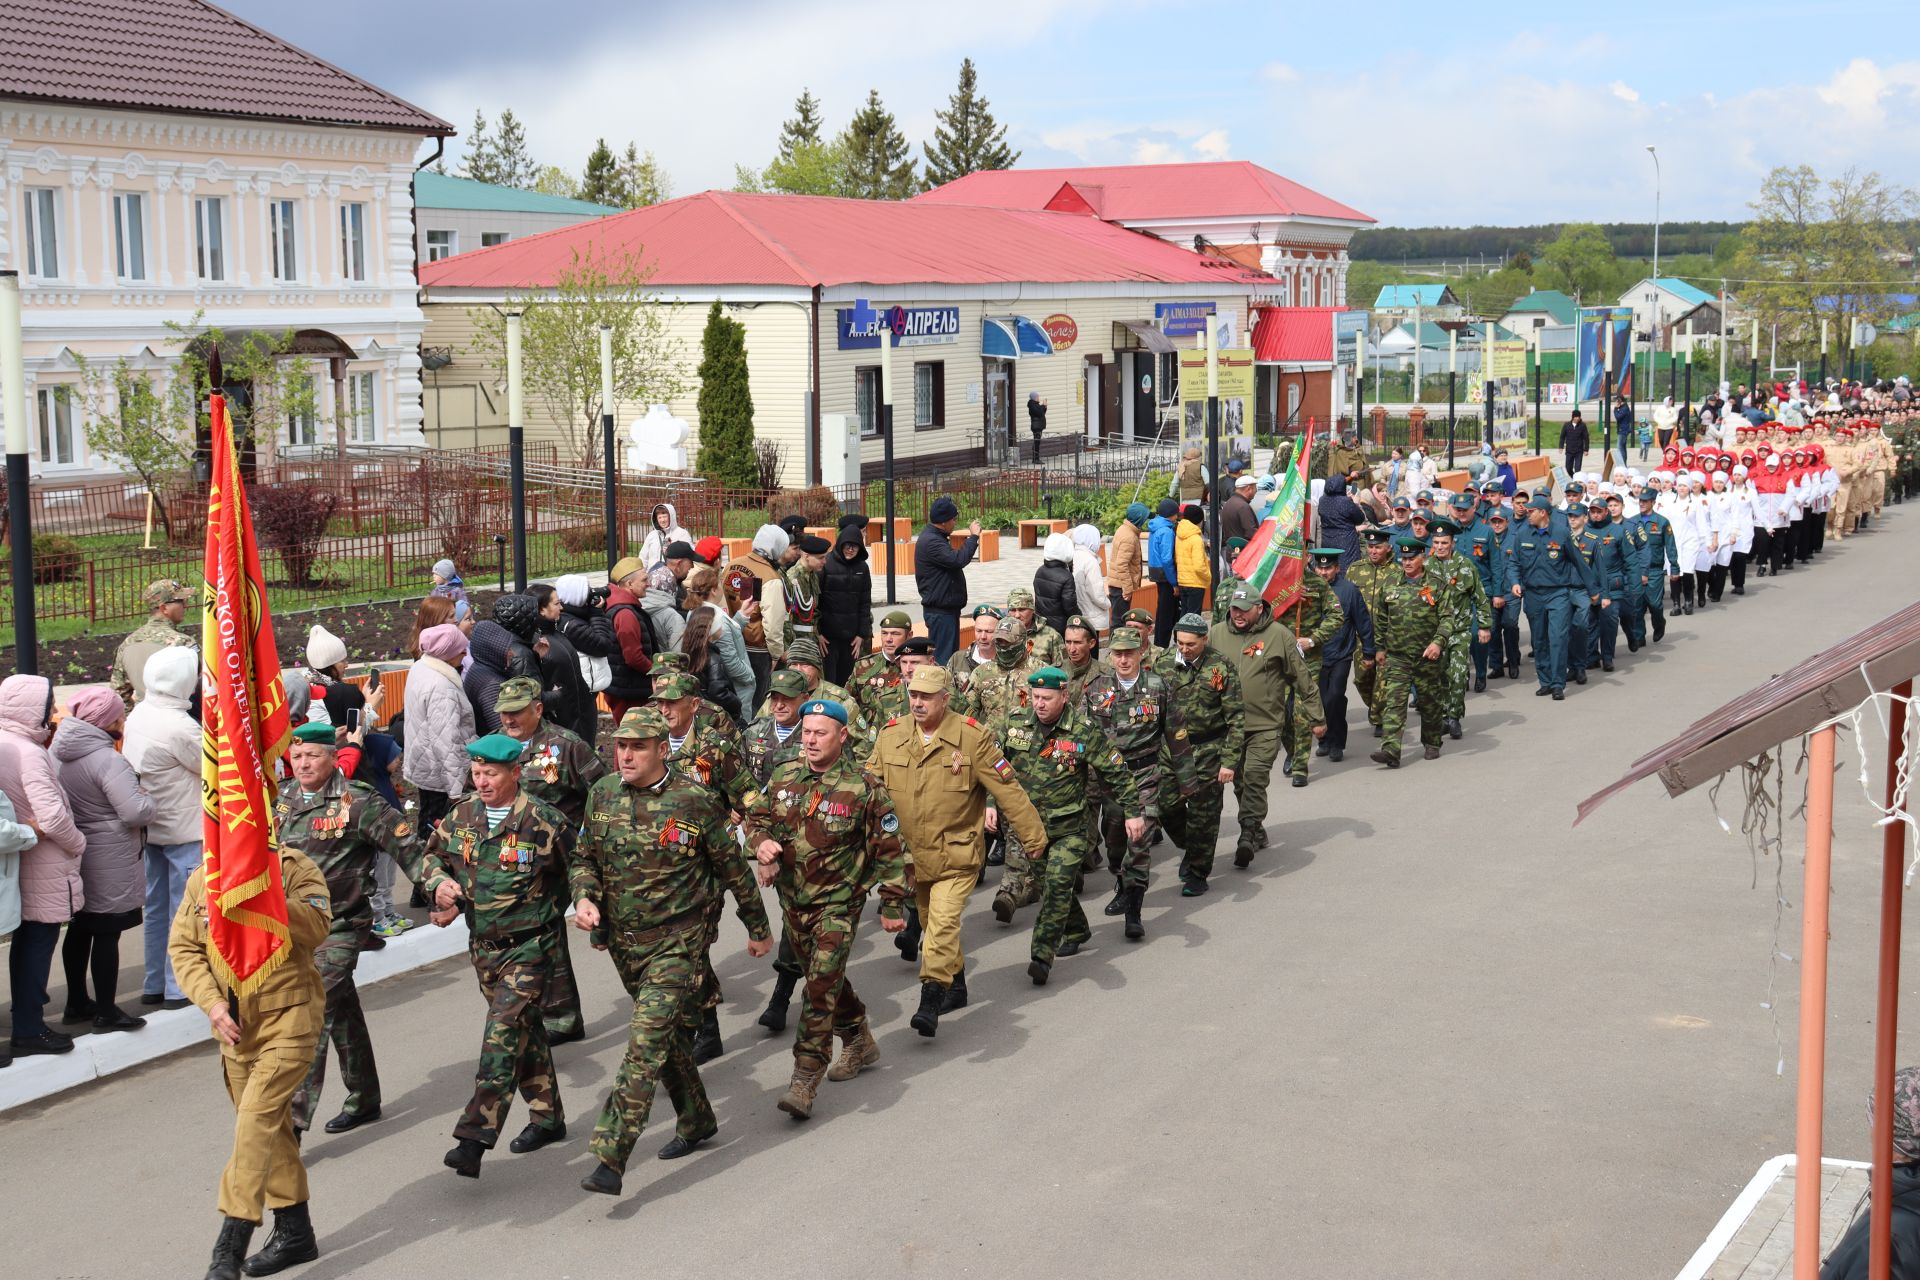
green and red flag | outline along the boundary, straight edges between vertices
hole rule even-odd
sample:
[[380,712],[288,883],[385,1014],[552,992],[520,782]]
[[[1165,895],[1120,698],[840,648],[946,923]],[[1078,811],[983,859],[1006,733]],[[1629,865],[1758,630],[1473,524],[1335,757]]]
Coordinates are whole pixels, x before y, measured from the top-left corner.
[[1310,485],[1306,473],[1315,425],[1310,420],[1266,518],[1232,565],[1234,574],[1255,588],[1268,601],[1277,615],[1298,601],[1305,572],[1305,533]]
[[205,590],[201,648],[204,867],[212,966],[223,984],[242,996],[257,987],[289,954],[291,944],[274,813],[273,770],[290,742],[291,726],[257,546],[223,395],[211,396],[211,471],[204,566]]

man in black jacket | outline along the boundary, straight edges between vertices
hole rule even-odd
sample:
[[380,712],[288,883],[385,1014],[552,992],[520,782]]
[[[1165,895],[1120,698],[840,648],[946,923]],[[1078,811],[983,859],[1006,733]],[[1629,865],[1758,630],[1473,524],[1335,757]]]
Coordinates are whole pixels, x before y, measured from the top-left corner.
[[1252,474],[1243,472],[1235,478],[1233,494],[1222,503],[1219,516],[1222,541],[1238,538],[1249,544],[1257,533],[1259,521],[1250,502],[1257,485],[1257,480]]
[[1589,432],[1580,411],[1576,406],[1562,432],[1565,468],[1570,478],[1578,474],[1586,451],[1589,445]]
[[836,685],[847,686],[855,662],[872,634],[872,580],[864,533],[869,518],[855,513],[841,516],[838,534],[823,571],[818,623],[824,646],[825,678]]
[[964,569],[978,550],[981,528],[977,520],[970,523],[968,539],[957,552],[949,540],[957,523],[958,509],[951,497],[943,496],[934,501],[929,512],[929,521],[917,539],[915,555],[916,583],[937,663],[944,664],[958,646],[960,612],[968,600]]
[[1319,688],[1327,730],[1316,750],[1334,763],[1342,760],[1347,737],[1347,687],[1355,652],[1371,662],[1376,652],[1371,617],[1359,588],[1342,573],[1344,551],[1337,547],[1310,548],[1311,567],[1316,574],[1332,588],[1344,614],[1341,628],[1321,650]]

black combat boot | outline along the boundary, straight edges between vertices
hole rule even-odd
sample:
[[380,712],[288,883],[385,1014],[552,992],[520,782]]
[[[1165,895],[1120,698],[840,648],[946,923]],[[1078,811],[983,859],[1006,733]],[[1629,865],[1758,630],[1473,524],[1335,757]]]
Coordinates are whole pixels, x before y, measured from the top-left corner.
[[1143,886],[1128,890],[1125,908],[1125,938],[1136,941],[1144,938],[1145,932],[1141,917],[1145,890]]
[[580,1183],[582,1189],[591,1192],[610,1195],[619,1195],[622,1189],[623,1177],[622,1171],[600,1162]]
[[481,1160],[487,1148],[476,1139],[463,1138],[458,1140],[456,1147],[448,1151],[442,1160],[445,1166],[455,1171],[459,1176],[477,1179],[480,1175]]
[[239,1280],[242,1274],[243,1261],[256,1224],[229,1216],[224,1218],[212,1252],[210,1264],[204,1280]]
[[690,1054],[696,1066],[720,1057],[723,1051],[716,1009],[710,1009],[703,1012],[701,1024],[690,1045]]
[[936,1035],[939,1016],[947,995],[946,988],[933,980],[923,980],[921,990],[921,997],[918,1009],[910,1018],[910,1026],[922,1036],[931,1037]]
[[290,1266],[312,1261],[319,1257],[316,1237],[310,1220],[308,1202],[302,1202],[274,1210],[274,1228],[263,1249],[244,1260],[244,1271],[247,1276],[264,1276],[274,1274]]
[[907,926],[894,937],[894,943],[903,960],[911,963],[917,961],[921,941],[922,931],[920,919],[916,907],[909,904],[907,911]]
[[964,967],[956,976],[947,989],[940,1010],[942,1014],[949,1013],[965,1008],[968,1003],[968,993]]
[[1105,906],[1103,913],[1108,916],[1117,916],[1125,913],[1127,901],[1127,890],[1117,876],[1114,896]]
[[758,1019],[758,1024],[775,1033],[783,1031],[787,1024],[789,1006],[797,979],[795,975],[778,972],[775,986],[766,1009]]

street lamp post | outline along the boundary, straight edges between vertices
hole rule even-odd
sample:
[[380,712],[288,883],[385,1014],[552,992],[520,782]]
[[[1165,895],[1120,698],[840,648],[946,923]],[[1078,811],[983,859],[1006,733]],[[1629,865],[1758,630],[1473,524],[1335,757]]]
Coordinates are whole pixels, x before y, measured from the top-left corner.
[[506,314],[506,336],[511,538],[515,590],[524,592],[527,586],[527,536],[525,502],[524,421],[524,401],[522,313],[516,309]]
[[15,671],[20,674],[37,674],[37,641],[32,550],[28,422],[24,392],[23,329],[21,293],[17,271],[0,271],[0,398],[0,419],[4,425],[12,578],[15,607]]
[[[1652,341],[1650,345],[1647,396],[1649,417],[1652,417],[1652,402],[1655,390],[1657,354],[1660,347],[1661,318],[1659,305],[1660,287],[1658,283],[1660,259],[1659,247],[1661,188],[1661,169],[1655,145],[1650,144],[1645,147],[1654,162],[1656,174],[1656,197],[1652,273],[1653,285],[1651,314],[1650,318]],[[1623,452],[1626,446],[1623,439]]]

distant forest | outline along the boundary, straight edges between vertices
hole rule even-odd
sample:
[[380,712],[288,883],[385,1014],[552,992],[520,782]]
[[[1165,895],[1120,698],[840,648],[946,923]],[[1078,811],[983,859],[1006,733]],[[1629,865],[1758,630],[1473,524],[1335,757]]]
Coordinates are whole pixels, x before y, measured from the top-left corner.
[[[1348,248],[1354,260],[1388,263],[1477,258],[1495,260],[1523,252],[1532,255],[1560,234],[1561,224],[1509,227],[1492,226],[1413,228],[1385,228],[1356,231]],[[1684,254],[1713,255],[1718,244],[1747,224],[1734,222],[1663,222],[1660,226],[1660,249],[1663,259]],[[1654,227],[1652,223],[1599,224],[1617,258],[1651,258],[1653,251]]]

